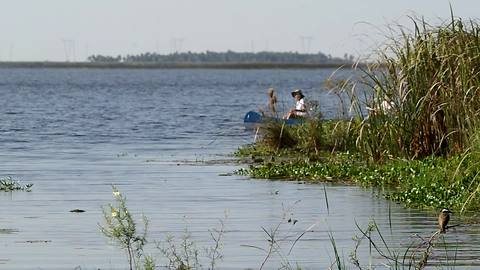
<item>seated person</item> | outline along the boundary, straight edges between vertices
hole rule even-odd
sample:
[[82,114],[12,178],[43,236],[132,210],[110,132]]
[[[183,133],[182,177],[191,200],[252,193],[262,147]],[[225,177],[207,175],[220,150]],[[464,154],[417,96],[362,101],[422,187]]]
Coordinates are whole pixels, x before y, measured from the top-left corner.
[[307,109],[305,104],[304,97],[305,97],[300,89],[296,89],[291,93],[293,98],[295,98],[296,102],[296,103],[295,107],[291,109],[289,113],[287,115],[283,116],[283,119],[298,118],[302,118],[306,116],[307,114]]
[[274,90],[273,88],[269,88],[267,92],[269,99],[267,106],[268,112],[265,112],[261,107],[259,110],[262,114],[263,115],[271,116],[273,117],[277,115],[276,106],[277,100],[277,96],[276,98]]

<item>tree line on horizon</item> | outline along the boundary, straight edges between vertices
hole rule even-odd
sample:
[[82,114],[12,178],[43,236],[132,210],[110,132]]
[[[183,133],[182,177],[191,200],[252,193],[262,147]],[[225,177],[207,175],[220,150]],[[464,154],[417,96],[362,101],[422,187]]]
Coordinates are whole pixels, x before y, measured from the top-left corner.
[[294,52],[236,52],[232,51],[222,52],[215,52],[211,51],[201,52],[189,52],[162,54],[148,52],[135,55],[116,56],[96,55],[92,55],[87,58],[88,62],[99,63],[153,63],[174,64],[183,63],[187,64],[196,63],[281,63],[304,64],[345,64],[354,62],[354,56],[345,54],[343,58],[335,57],[319,52],[315,54],[310,54]]

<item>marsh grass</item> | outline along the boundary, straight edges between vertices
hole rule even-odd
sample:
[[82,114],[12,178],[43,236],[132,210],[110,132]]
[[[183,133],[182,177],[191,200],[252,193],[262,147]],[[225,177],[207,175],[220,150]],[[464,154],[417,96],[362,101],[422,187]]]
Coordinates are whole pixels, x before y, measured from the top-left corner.
[[325,201],[327,212],[328,215],[330,215],[330,210],[328,197],[327,190],[325,184],[323,186]]
[[[355,122],[346,120],[332,121],[334,120],[324,120],[317,118],[306,118],[303,124],[294,126],[286,125],[282,122],[270,121],[259,127],[260,138],[255,145],[256,149],[260,150],[258,153],[278,155],[278,154],[285,155],[290,151],[294,150],[310,156],[321,155],[322,152],[330,152],[345,151],[355,148],[355,143],[357,138],[356,127],[358,126]],[[252,148],[237,151],[237,156],[243,156],[252,154]]]
[[299,148],[308,153],[313,153],[318,154],[322,148],[325,144],[324,139],[325,141],[325,136],[322,123],[320,120],[313,119],[309,119],[302,125],[297,129],[299,145]]
[[292,147],[297,144],[297,140],[294,135],[292,128],[286,125],[282,122],[273,121],[269,121],[263,125],[260,130],[261,136],[261,143],[266,146],[277,151],[281,149]]
[[338,270],[342,270],[346,269],[346,267],[345,262],[340,258],[344,258],[342,257],[338,250],[334,236],[332,232],[329,232],[328,236],[334,253],[334,260],[330,267],[328,268],[331,269],[335,268]]
[[366,83],[371,92],[367,99],[367,105],[371,110],[368,116],[361,123],[357,146],[375,160],[382,160],[388,155],[417,159],[433,155],[438,156],[454,155],[463,152],[468,146],[469,138],[478,127],[480,107],[480,26],[474,20],[464,21],[452,15],[451,19],[438,26],[433,26],[422,20],[412,18],[413,33],[400,28],[398,35],[392,38],[377,54],[379,61],[364,71],[368,79]]

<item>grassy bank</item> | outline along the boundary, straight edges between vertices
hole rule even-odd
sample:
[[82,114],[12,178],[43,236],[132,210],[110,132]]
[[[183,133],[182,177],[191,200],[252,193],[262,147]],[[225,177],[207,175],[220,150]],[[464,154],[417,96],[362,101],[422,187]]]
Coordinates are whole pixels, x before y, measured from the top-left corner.
[[[339,121],[324,121],[313,119],[298,127],[289,127],[276,123],[266,123],[260,128],[261,138],[256,145],[243,148],[236,154],[244,157],[253,156],[257,164],[238,172],[260,178],[302,179],[313,181],[338,181],[354,183],[366,186],[385,187],[387,197],[414,207],[438,208],[449,207],[461,212],[480,209],[480,182],[478,178],[480,171],[479,123],[480,114],[480,27],[475,21],[464,21],[452,15],[451,20],[434,27],[423,21],[413,20],[414,32],[407,32],[401,29],[377,54],[378,63],[362,70],[365,79],[340,84],[342,89],[335,89],[349,95],[352,114],[350,119]],[[364,92],[357,91],[361,83]]]

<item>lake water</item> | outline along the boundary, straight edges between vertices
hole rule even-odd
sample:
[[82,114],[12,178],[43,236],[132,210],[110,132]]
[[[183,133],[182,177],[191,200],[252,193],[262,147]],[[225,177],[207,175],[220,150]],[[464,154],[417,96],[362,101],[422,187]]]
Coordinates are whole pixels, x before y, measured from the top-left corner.
[[[340,185],[309,185],[293,182],[256,180],[234,175],[224,176],[242,166],[232,161],[231,153],[242,145],[253,142],[254,135],[242,125],[244,113],[266,103],[266,88],[276,87],[281,109],[293,106],[289,92],[295,88],[302,88],[308,97],[319,100],[325,117],[334,119],[338,114],[338,99],[323,88],[322,83],[334,70],[105,70],[79,69],[0,69],[0,177],[10,176],[22,182],[34,184],[32,192],[0,193],[0,269],[127,269],[127,262],[124,252],[103,237],[99,229],[102,218],[101,207],[113,201],[111,185],[115,185],[127,196],[128,206],[139,222],[142,212],[150,219],[149,240],[164,241],[168,234],[180,238],[187,228],[201,253],[203,248],[212,244],[208,230],[219,227],[219,219],[226,217],[222,254],[224,258],[218,269],[259,269],[266,253],[255,247],[268,248],[265,231],[277,227],[283,215],[298,221],[295,225],[282,224],[278,233],[285,256],[293,266],[299,265],[305,269],[327,269],[335,259],[329,235],[333,234],[339,251],[347,263],[350,252],[354,248],[353,236],[358,233],[355,222],[364,227],[372,220],[376,221],[392,247],[405,247],[416,238],[415,234],[427,237],[436,230],[436,212],[411,210],[385,200],[373,190]],[[480,227],[476,225],[455,227],[445,237],[451,259],[456,255],[457,269],[478,269],[480,265]],[[281,264],[280,256],[271,256],[264,269],[277,269]],[[297,242],[291,254],[286,254],[297,236],[313,224],[317,225]],[[433,262],[445,257],[444,247],[436,247],[432,258]],[[361,262],[368,264],[368,245],[359,250]],[[159,252],[150,245],[146,250],[159,257]],[[86,213],[69,213],[75,208],[84,209]],[[350,76],[352,71],[341,71],[339,75]],[[159,259],[160,266],[166,262]],[[458,222],[454,216],[452,223]]]

